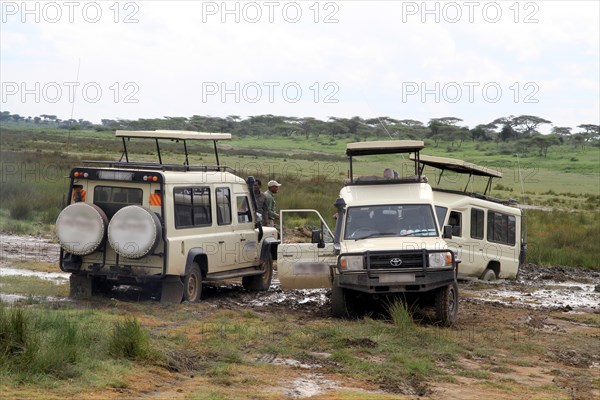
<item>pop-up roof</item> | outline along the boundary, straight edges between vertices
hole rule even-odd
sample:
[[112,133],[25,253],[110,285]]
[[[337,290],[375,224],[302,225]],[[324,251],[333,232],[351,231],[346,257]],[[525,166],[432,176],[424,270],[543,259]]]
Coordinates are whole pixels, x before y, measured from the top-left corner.
[[[484,194],[486,194],[491,187],[493,177],[494,178],[502,178],[502,173],[496,170],[471,163],[462,160],[444,157],[425,155],[420,155],[419,159],[416,161],[423,165],[420,172],[422,173],[425,166],[430,166],[441,170],[441,171],[438,181],[440,183],[443,172],[447,170],[462,174],[469,174],[469,180],[467,183],[467,188],[472,175],[481,176],[489,178]],[[411,155],[410,158],[415,161],[415,157]]]
[[123,155],[128,163],[129,159],[126,142],[131,138],[155,139],[156,147],[159,162],[162,166],[162,160],[159,143],[159,139],[163,139],[179,141],[183,142],[185,157],[184,165],[189,166],[188,153],[186,142],[188,140],[208,140],[213,141],[217,167],[219,166],[219,162],[217,146],[217,140],[231,140],[231,133],[215,133],[188,131],[167,130],[141,131],[117,130],[115,135],[122,138],[123,146]]
[[[346,147],[346,153],[349,158],[349,172],[350,184],[359,184],[358,180],[354,180],[353,163],[353,157],[359,156],[376,155],[396,154],[403,153],[413,153],[412,160],[415,160],[415,177],[409,181],[421,181],[420,173],[418,168],[419,152],[425,147],[423,141],[411,140],[392,140],[390,141],[382,141],[362,142],[348,143]],[[362,183],[399,183],[399,179],[381,181],[377,179],[364,179]]]

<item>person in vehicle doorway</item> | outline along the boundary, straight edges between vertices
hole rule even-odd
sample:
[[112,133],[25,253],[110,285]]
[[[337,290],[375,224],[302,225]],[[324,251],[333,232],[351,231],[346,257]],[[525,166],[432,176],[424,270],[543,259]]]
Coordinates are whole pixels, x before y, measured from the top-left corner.
[[268,190],[264,193],[268,210],[268,225],[266,226],[274,227],[275,220],[279,220],[279,216],[276,211],[276,204],[275,195],[278,191],[281,184],[274,180],[268,181]]
[[259,220],[263,226],[268,226],[269,222],[269,211],[266,196],[261,191],[261,181],[258,179],[256,179],[253,188],[254,194],[256,201],[257,209],[257,213],[260,214]]

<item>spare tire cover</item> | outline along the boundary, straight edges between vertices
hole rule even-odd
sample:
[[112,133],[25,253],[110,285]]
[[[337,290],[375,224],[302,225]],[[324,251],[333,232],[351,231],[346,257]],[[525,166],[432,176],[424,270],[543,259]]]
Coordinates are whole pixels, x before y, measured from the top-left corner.
[[108,241],[117,254],[127,258],[138,259],[147,255],[153,251],[159,243],[161,235],[161,224],[159,219],[155,213],[147,208],[136,205],[131,205],[123,208],[116,212],[112,218],[108,226]]
[[59,215],[56,222],[56,231],[60,245],[66,252],[81,256],[93,253],[101,244],[105,238],[106,229],[108,224],[108,219],[103,210],[96,205],[79,202],[70,205],[63,209]]

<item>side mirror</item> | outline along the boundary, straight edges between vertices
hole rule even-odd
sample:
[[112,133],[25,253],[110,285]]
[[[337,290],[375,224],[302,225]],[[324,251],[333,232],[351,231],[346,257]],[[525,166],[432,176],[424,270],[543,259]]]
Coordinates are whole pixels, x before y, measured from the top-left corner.
[[312,230],[311,241],[311,243],[316,243],[318,248],[324,248],[325,246],[324,240],[323,240],[321,231],[319,230]]
[[442,238],[447,239],[452,239],[452,233],[453,229],[452,225],[446,225],[444,226],[443,227],[443,233]]

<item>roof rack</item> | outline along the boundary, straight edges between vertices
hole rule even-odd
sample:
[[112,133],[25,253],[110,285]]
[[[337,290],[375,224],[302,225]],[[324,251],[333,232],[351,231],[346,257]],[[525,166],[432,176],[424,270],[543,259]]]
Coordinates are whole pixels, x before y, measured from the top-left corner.
[[127,142],[132,138],[142,138],[155,140],[159,164],[163,164],[159,144],[159,139],[166,139],[179,142],[181,140],[183,143],[185,156],[185,160],[184,164],[189,166],[188,154],[186,140],[212,140],[214,144],[214,149],[217,166],[220,164],[218,155],[217,144],[217,140],[231,140],[231,133],[216,133],[189,131],[167,130],[141,131],[116,130],[115,137],[122,137],[123,149],[121,160],[125,157],[126,162],[129,162],[129,156],[127,150]]
[[[422,164],[420,171],[421,175],[426,165],[442,170],[438,179],[438,184],[440,183],[444,171],[447,170],[462,174],[469,174],[467,185],[463,191],[466,192],[472,176],[479,176],[488,177],[489,179],[483,194],[485,196],[491,188],[493,178],[502,178],[502,173],[496,170],[471,163],[462,160],[444,157],[425,155],[421,155],[419,159],[415,161]],[[414,156],[410,156],[411,160],[415,160]]]
[[83,165],[99,165],[110,168],[127,169],[150,170],[175,171],[180,171],[185,172],[189,171],[210,172],[229,172],[234,174],[238,174],[236,170],[230,167],[217,165],[183,164],[168,164],[156,163],[134,162],[108,161],[101,161],[83,160]]
[[[413,140],[392,140],[390,141],[380,141],[362,142],[348,143],[346,147],[346,154],[349,158],[349,184],[355,184],[359,183],[358,177],[355,181],[353,171],[353,157],[359,156],[374,155],[396,154],[405,153],[413,153],[412,160],[415,160],[415,178],[405,179],[401,181],[421,182],[421,175],[418,167],[419,153],[425,146],[423,141]],[[377,182],[380,180],[376,179],[372,182],[385,183],[399,183],[399,180],[390,180],[382,182]],[[362,184],[369,184],[371,183],[363,180]]]
[[489,201],[508,206],[517,206],[518,204],[517,200],[511,199],[506,200],[497,198],[483,194],[479,193],[448,189],[438,188],[437,187],[432,189],[435,191],[464,195],[475,198]]

